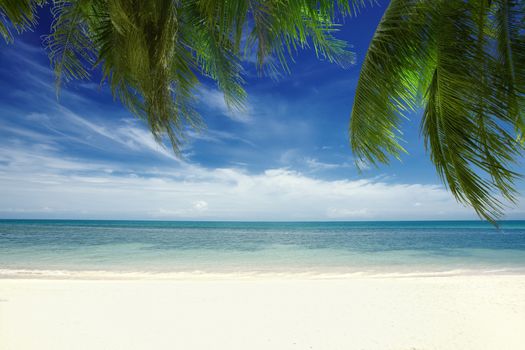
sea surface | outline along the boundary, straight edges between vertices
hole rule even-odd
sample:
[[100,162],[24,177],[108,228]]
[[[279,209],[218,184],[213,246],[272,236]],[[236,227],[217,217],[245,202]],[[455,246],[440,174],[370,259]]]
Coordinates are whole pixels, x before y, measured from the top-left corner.
[[143,221],[1,220],[0,220],[0,277],[47,276],[69,277],[86,273],[128,274],[213,273],[253,273],[360,274],[384,274],[525,273],[525,221],[502,221],[498,229],[485,222],[477,221],[375,222],[177,222]]

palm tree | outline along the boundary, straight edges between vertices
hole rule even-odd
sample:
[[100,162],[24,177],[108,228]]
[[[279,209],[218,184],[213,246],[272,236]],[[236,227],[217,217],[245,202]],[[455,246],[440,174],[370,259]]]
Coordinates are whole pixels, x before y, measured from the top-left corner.
[[51,3],[54,21],[50,33],[44,40],[56,77],[57,87],[70,80],[89,78],[90,72],[97,66],[103,73],[103,80],[108,82],[114,95],[136,116],[145,120],[158,142],[166,134],[177,153],[187,126],[199,127],[201,121],[195,110],[195,94],[199,79],[210,78],[216,82],[228,105],[233,108],[242,108],[244,99],[242,58],[246,55],[255,55],[259,73],[275,74],[279,69],[288,70],[288,61],[298,49],[312,45],[318,57],[343,65],[354,60],[345,42],[337,39],[333,35],[337,28],[334,17],[350,15],[355,12],[364,0],[305,0],[293,1],[271,0],[147,0],[0,0],[0,32],[8,42],[13,40],[10,29],[22,31],[36,26],[38,7]]
[[514,202],[516,198],[515,181],[520,175],[514,171],[517,161],[522,153],[525,124],[525,6],[522,0],[392,0],[383,16],[371,43],[361,70],[349,127],[351,146],[359,161],[372,164],[387,163],[391,155],[397,158],[406,150],[401,146],[402,134],[399,128],[404,117],[409,113],[422,111],[421,130],[431,158],[442,180],[460,202],[472,206],[480,216],[493,222],[503,214],[505,199]]

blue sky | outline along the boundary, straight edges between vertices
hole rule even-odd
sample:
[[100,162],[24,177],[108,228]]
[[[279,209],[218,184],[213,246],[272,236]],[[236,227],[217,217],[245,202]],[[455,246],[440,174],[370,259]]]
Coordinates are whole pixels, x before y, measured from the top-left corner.
[[[410,154],[388,166],[357,172],[348,142],[347,127],[360,66],[372,35],[386,5],[384,0],[376,7],[365,9],[357,18],[347,19],[338,36],[350,42],[357,57],[356,64],[346,69],[316,59],[312,51],[300,51],[291,67],[291,73],[276,80],[256,77],[252,66],[247,64],[247,90],[249,94],[246,112],[229,111],[215,85],[206,83],[199,89],[199,108],[207,128],[199,133],[191,132],[183,148],[184,159],[177,159],[169,149],[156,144],[143,123],[133,118],[119,103],[114,101],[107,87],[96,79],[70,83],[62,89],[58,101],[48,59],[41,45],[41,35],[49,29],[49,16],[44,8],[41,14],[41,23],[37,30],[16,37],[14,45],[1,42],[0,62],[0,218],[168,219],[229,220],[360,220],[475,219],[473,211],[457,203],[441,184],[425,152],[419,132],[419,115],[414,114],[404,127],[406,146]],[[525,206],[522,202],[508,209],[507,219],[525,219]],[[525,185],[518,183],[522,193]]]

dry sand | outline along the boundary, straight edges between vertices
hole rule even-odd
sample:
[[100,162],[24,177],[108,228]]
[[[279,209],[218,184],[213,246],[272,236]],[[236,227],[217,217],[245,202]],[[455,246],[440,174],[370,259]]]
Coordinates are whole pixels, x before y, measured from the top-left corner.
[[326,279],[300,276],[284,276],[243,278],[232,276],[221,278],[209,278],[106,280],[0,279],[0,350],[149,349],[213,349],[242,350],[315,349],[326,350],[377,349],[502,350],[525,349],[525,275],[474,276],[422,277],[403,277],[343,276]]

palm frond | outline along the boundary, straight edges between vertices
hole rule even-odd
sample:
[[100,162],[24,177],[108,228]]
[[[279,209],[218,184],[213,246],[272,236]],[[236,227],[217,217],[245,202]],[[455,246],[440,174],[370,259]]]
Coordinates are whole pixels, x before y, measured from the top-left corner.
[[493,25],[497,44],[496,77],[497,90],[500,98],[506,105],[506,109],[512,118],[516,119],[516,127],[522,137],[525,133],[525,68],[523,62],[525,62],[525,4],[523,1],[509,0],[500,0],[494,3],[493,11],[494,21]]
[[[225,101],[230,108],[243,109],[246,93],[244,89],[243,69],[241,64],[239,44],[240,39],[238,30],[242,29],[237,22],[222,24],[231,30],[225,32],[216,24],[219,19],[214,16],[223,16],[223,9],[212,13],[202,13],[199,8],[193,8],[185,23],[186,29],[181,32],[184,44],[194,57],[195,61],[195,68],[203,75],[216,81],[218,87],[224,94]],[[241,16],[240,20],[244,20],[246,7],[238,6],[233,6],[234,15]],[[196,15],[194,11],[199,11]],[[233,38],[229,33],[233,33]],[[235,0],[232,4],[236,4]]]
[[[523,114],[523,104],[519,100],[519,85],[512,82],[513,69],[522,69],[524,61],[512,63],[516,51],[524,47],[503,51],[502,41],[509,43],[508,35],[500,31],[506,26],[496,25],[504,0],[488,2],[484,0],[421,1],[393,0],[373,40],[364,63],[356,94],[350,127],[351,144],[358,157],[372,163],[387,162],[390,155],[399,156],[401,150],[398,127],[402,114],[422,102],[424,106],[421,128],[431,159],[443,181],[458,201],[471,206],[482,217],[493,222],[502,215],[505,207],[504,200],[512,203],[515,199],[515,181],[520,175],[514,171],[516,161],[521,153],[521,148],[511,130],[518,125],[519,116]],[[495,37],[499,43],[498,55],[494,55]],[[391,22],[390,31],[383,29]]]
[[[423,119],[422,129],[433,161],[440,175],[448,185],[452,193],[462,202],[469,204],[484,218],[493,221],[501,215],[503,207],[501,201],[492,195],[495,187],[509,199],[512,199],[512,184],[515,174],[508,169],[508,162],[515,153],[512,138],[497,124],[492,115],[496,106],[492,96],[493,92],[487,84],[490,78],[485,67],[490,65],[490,58],[479,45],[483,45],[486,37],[483,27],[477,28],[473,22],[469,5],[457,2],[456,6],[445,5],[437,6],[434,18],[436,27],[434,69],[434,75],[428,90],[427,103]],[[478,45],[463,44],[465,39]],[[482,175],[487,174],[488,178]]]
[[362,2],[354,0],[350,3],[326,1],[295,1],[285,2],[276,0],[263,3],[259,2],[250,2],[250,12],[253,23],[247,41],[247,50],[255,50],[259,71],[273,75],[282,70],[289,73],[289,62],[294,56],[298,50],[313,46],[317,56],[332,62],[345,66],[353,62],[354,56],[348,50],[347,43],[337,39],[332,35],[338,30],[338,26],[333,23],[333,17],[338,7],[343,15],[357,8]]
[[179,110],[173,98],[173,58],[175,54],[178,26],[174,8],[170,0],[152,2],[126,1],[98,2],[94,9],[96,21],[92,26],[95,35],[93,39],[98,51],[98,64],[102,66],[104,76],[108,81],[115,96],[119,97],[125,105],[146,120],[150,129],[157,140],[161,140],[161,135],[165,133],[177,150],[179,140],[173,126],[179,123]]
[[48,0],[0,0],[0,33],[6,42],[13,42],[13,37],[10,28],[14,28],[19,33],[34,27],[37,22],[36,11],[38,6],[43,6]]
[[288,61],[298,49],[312,45],[319,57],[344,65],[352,58],[344,43],[333,36],[338,27],[332,22],[337,14],[351,14],[365,4],[364,0],[343,1],[313,0],[288,1],[270,0],[264,2],[237,0],[228,1],[206,0],[173,1],[169,0],[142,1],[134,0],[56,0],[53,9],[53,31],[46,40],[59,85],[63,81],[86,78],[93,65],[100,67],[113,93],[132,113],[146,121],[155,138],[160,142],[166,134],[177,153],[181,146],[186,125],[197,126],[201,125],[195,109],[194,94],[199,82],[198,74],[209,77],[216,82],[230,108],[243,109],[246,96],[244,88],[242,58],[246,51],[240,45],[250,33],[257,36],[257,53],[261,62],[280,62],[280,68],[287,68]]
[[58,92],[63,81],[67,82],[76,79],[86,79],[90,76],[89,72],[95,60],[96,53],[85,19],[85,15],[91,5],[91,0],[78,0],[73,2],[64,0],[56,0],[52,9],[52,14],[54,18],[52,25],[51,33],[44,38],[44,45],[48,51],[50,60],[55,72],[57,89]]
[[354,100],[350,125],[350,139],[353,152],[360,161],[372,164],[379,162],[388,162],[389,154],[398,157],[406,150],[400,145],[401,135],[399,124],[406,113],[415,109],[417,105],[416,100],[420,85],[419,75],[425,70],[424,63],[428,54],[425,50],[425,45],[428,40],[428,26],[423,5],[419,5],[420,1],[403,0],[391,2],[384,15],[375,33],[362,66]]

